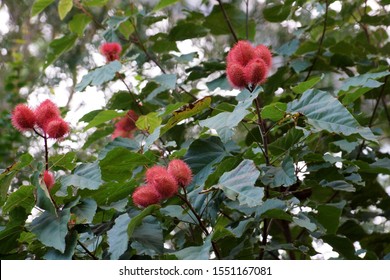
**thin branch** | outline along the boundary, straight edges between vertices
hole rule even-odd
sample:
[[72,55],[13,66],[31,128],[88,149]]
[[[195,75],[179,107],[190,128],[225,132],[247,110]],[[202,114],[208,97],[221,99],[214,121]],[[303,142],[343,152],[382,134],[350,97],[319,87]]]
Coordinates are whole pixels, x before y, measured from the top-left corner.
[[80,0],[74,0],[73,2],[78,9],[79,9],[92,20],[99,29],[106,29],[104,25],[103,25],[95,19],[95,18],[80,2]]
[[246,7],[246,39],[249,40],[249,0],[247,0],[245,1]]
[[[177,194],[177,195],[188,207],[194,215],[198,221],[199,225],[206,236],[209,236],[210,234],[203,222],[201,218],[187,198],[187,195],[185,191],[185,195]],[[213,249],[215,254],[218,259],[221,259],[220,251],[217,245],[214,241],[211,241]]]
[[46,171],[49,170],[49,165],[48,161],[49,163],[48,156],[48,148],[47,137],[45,133],[44,140],[45,156],[45,169]]
[[223,5],[221,0],[217,0],[221,9],[222,12],[225,20],[232,35],[233,36],[235,41],[237,42],[239,41],[237,36],[234,30],[230,20]]
[[[370,119],[368,126],[370,128],[372,127],[375,116],[381,100],[384,93],[384,92],[388,78],[388,76],[386,76],[384,80],[384,84],[383,84],[380,92],[377,98],[376,103],[374,107],[373,112]],[[364,139],[360,146],[359,151],[357,155],[356,159],[359,159],[362,151],[365,144],[365,140]]]
[[326,7],[325,8],[325,15],[323,29],[321,37],[319,43],[318,49],[313,61],[313,62],[309,70],[305,79],[306,82],[309,78],[314,68],[320,54],[322,49],[323,39],[324,41],[327,26],[328,16],[329,5],[328,0],[325,0]]
[[134,94],[129,87],[125,81],[122,77],[121,78],[119,73],[118,75],[117,75],[122,82],[125,86],[130,95],[138,109],[140,114],[143,115],[144,115],[144,113],[142,107],[137,100]]
[[83,243],[78,240],[77,241],[78,245],[80,245],[83,249],[89,256],[95,260],[98,260],[98,258],[91,252],[86,247]]

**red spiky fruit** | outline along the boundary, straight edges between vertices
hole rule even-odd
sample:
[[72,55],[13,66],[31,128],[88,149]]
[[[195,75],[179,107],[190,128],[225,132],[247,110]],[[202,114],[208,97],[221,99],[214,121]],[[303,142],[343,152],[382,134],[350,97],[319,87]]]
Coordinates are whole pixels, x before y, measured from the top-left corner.
[[149,185],[139,186],[132,194],[133,203],[138,206],[142,207],[146,207],[150,205],[159,203],[159,202],[161,198],[159,194],[154,187],[153,187]]
[[55,179],[53,173],[47,170],[44,171],[43,180],[48,190],[50,191],[52,187],[53,187],[55,183]]
[[191,183],[192,179],[192,172],[189,166],[182,160],[178,159],[174,159],[169,163],[168,168],[168,173],[172,175],[176,180],[180,186],[185,187],[189,185]]
[[229,53],[227,57],[227,63],[229,64],[233,63],[238,64],[242,66],[245,66],[256,56],[254,48],[248,41],[247,41],[242,40],[237,42],[229,52]]
[[240,89],[245,88],[247,84],[245,77],[244,71],[244,67],[236,63],[232,63],[228,65],[227,70],[227,76],[229,81],[232,86]]
[[146,173],[146,180],[149,185],[153,186],[160,195],[162,199],[166,199],[171,197],[175,195],[178,191],[178,184],[174,177],[170,174],[169,174],[167,169],[161,166],[156,166],[149,168]]
[[47,127],[48,125],[52,120],[60,118],[60,112],[59,108],[50,100],[48,99],[44,101],[35,109],[36,122],[41,129],[46,132]]
[[46,132],[50,139],[51,138],[58,139],[62,138],[67,134],[69,133],[69,126],[67,122],[66,122],[61,118],[56,118],[58,119],[53,119],[53,120],[49,122],[46,128]]
[[12,125],[17,129],[22,132],[31,129],[33,129],[36,123],[36,117],[33,111],[28,106],[23,104],[18,104],[14,109],[11,117]]
[[265,62],[261,59],[254,59],[245,67],[244,72],[245,79],[247,84],[257,85],[260,84],[264,83],[266,79],[268,71],[268,68]]
[[269,49],[264,45],[257,45],[255,49],[255,53],[257,58],[261,58],[264,61],[268,68],[270,68],[272,63],[272,55]]
[[115,42],[106,42],[108,43],[103,43],[100,48],[100,52],[105,56],[107,62],[110,62],[119,59],[122,48],[120,44]]
[[139,116],[132,110],[129,110],[126,115],[118,121],[115,125],[115,129],[111,137],[114,139],[117,137],[129,138],[133,138],[134,131],[136,128],[135,122],[137,121]]

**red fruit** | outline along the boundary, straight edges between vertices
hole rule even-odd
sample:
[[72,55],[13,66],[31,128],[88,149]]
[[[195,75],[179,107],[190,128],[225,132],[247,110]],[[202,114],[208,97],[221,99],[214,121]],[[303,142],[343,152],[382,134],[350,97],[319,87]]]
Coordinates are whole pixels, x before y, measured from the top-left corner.
[[269,49],[264,45],[258,45],[255,49],[256,57],[260,58],[264,61],[268,68],[270,68],[272,63],[272,55]]
[[115,129],[112,135],[112,139],[114,139],[117,137],[129,138],[133,138],[134,131],[136,128],[135,122],[138,120],[138,116],[133,110],[129,110],[126,116],[119,120],[115,125]]
[[46,128],[46,132],[49,137],[49,138],[53,138],[58,139],[63,137],[67,134],[69,133],[69,126],[67,122],[66,122],[61,118],[56,118],[58,119],[54,119],[49,122]]
[[169,198],[175,195],[178,191],[178,184],[174,177],[170,174],[169,174],[167,169],[161,166],[155,166],[153,167],[148,169],[146,173],[146,181],[149,185],[153,186],[163,199]]
[[192,180],[192,172],[190,168],[184,161],[179,159],[175,159],[170,162],[168,166],[168,173],[172,175],[176,180],[180,186],[184,187],[190,184]]
[[227,76],[229,81],[232,86],[240,89],[243,88],[245,88],[247,84],[244,73],[244,68],[240,65],[236,63],[232,63],[228,65],[227,70]]
[[106,57],[106,61],[109,62],[120,59],[119,58],[119,56],[122,50],[122,48],[120,44],[115,42],[110,42],[106,43],[103,43],[100,48],[100,52]]
[[260,84],[264,83],[266,79],[268,71],[268,68],[265,62],[261,59],[257,59],[253,60],[245,67],[244,72],[245,79],[247,84],[257,85]]
[[44,101],[36,108],[35,113],[37,123],[39,127],[40,127],[46,132],[47,125],[54,119],[56,119],[60,118],[60,113],[59,109],[53,102],[48,99]]
[[53,187],[55,183],[55,179],[53,173],[47,170],[45,170],[44,173],[43,179],[45,184],[49,191],[50,191],[52,187]]
[[11,119],[13,126],[17,129],[22,132],[31,129],[33,129],[35,124],[36,124],[36,117],[34,113],[28,106],[23,104],[18,104],[14,109],[12,113]]
[[230,50],[228,55],[227,60],[228,65],[232,63],[234,63],[238,64],[242,66],[245,66],[256,56],[254,48],[248,41],[245,41],[241,40]]
[[158,192],[152,186],[148,185],[144,185],[144,186],[139,187],[134,191],[132,195],[133,203],[138,206],[145,207],[146,207],[153,204],[157,204],[160,200],[160,196]]

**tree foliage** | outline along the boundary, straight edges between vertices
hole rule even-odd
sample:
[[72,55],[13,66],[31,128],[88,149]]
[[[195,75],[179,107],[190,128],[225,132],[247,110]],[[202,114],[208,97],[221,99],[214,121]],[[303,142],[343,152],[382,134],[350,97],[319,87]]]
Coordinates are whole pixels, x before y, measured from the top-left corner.
[[[0,255],[2,259],[312,259],[318,258],[355,259],[390,259],[390,208],[389,104],[390,2],[357,0],[213,1],[121,1],[91,0],[73,1],[36,0],[31,1],[1,1],[0,10],[9,15],[9,30],[1,30],[0,90],[1,94],[0,177]],[[49,97],[57,90],[67,99],[60,111],[65,118],[78,110],[77,97],[99,92],[104,94],[105,104],[99,110],[91,111],[72,123],[70,137],[48,145],[32,132],[21,134],[12,127],[10,117],[15,105]],[[234,90],[226,78],[226,55],[238,40],[248,40],[254,45],[263,44],[269,46],[273,55],[273,64],[266,82],[260,86]],[[175,158],[184,160],[193,171],[192,183],[161,203],[142,208],[133,203],[132,192],[144,183],[146,169],[156,165],[166,166]],[[136,114],[130,137],[112,137],[119,121],[130,109]],[[116,42],[122,46],[119,60],[105,62],[98,52],[103,42]],[[55,173],[55,185],[48,189],[41,178],[46,165]],[[330,255],[318,252],[323,244],[329,244],[334,252]]]

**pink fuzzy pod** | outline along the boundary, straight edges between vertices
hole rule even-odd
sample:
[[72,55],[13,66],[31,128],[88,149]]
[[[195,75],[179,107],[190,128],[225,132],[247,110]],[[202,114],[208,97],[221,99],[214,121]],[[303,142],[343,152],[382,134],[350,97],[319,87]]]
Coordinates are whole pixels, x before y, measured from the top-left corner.
[[161,198],[158,192],[152,186],[148,185],[138,187],[132,194],[133,203],[138,206],[142,207],[146,207],[150,205],[159,203],[159,202]]
[[253,46],[247,41],[246,41],[240,40],[242,41],[237,42],[229,52],[229,53],[227,57],[227,62],[228,64],[235,63],[233,64],[238,64],[244,67],[245,66],[254,58],[256,57],[256,54]]
[[43,180],[44,182],[49,191],[50,191],[52,187],[53,187],[55,183],[55,179],[53,173],[47,170],[44,171]]
[[108,43],[103,43],[100,48],[100,52],[105,56],[107,62],[109,62],[114,61],[119,59],[122,48],[120,44],[115,42],[106,42]]
[[155,189],[160,195],[162,199],[166,199],[171,197],[178,193],[178,184],[174,177],[170,174],[169,174],[167,169],[161,166],[155,166],[150,168],[149,168],[146,173],[146,182],[150,185],[154,187]]
[[247,83],[245,77],[244,71],[244,67],[236,63],[229,63],[227,67],[227,76],[228,80],[233,87],[241,89],[246,87]]
[[50,139],[51,138],[58,139],[62,138],[69,133],[69,126],[67,122],[65,122],[62,118],[58,118],[52,120],[48,123],[46,128],[46,132]]
[[168,166],[168,173],[172,175],[176,180],[180,186],[185,187],[189,185],[191,183],[192,179],[192,172],[189,166],[184,161],[179,159],[175,159],[170,162]]
[[60,118],[60,111],[58,107],[51,101],[48,99],[44,101],[35,109],[35,114],[38,126],[45,132],[47,132],[46,130],[48,125],[52,120]]
[[256,45],[255,51],[256,57],[260,58],[264,61],[268,68],[270,68],[272,63],[272,55],[269,49],[264,45],[258,45],[257,47]]
[[33,129],[36,123],[36,117],[33,111],[28,106],[23,104],[18,104],[14,109],[12,113],[11,120],[13,126],[17,129],[22,132],[31,129]]
[[266,64],[263,60],[258,58],[253,60],[245,67],[244,72],[245,80],[247,84],[258,85],[263,83],[267,80],[266,79],[268,72],[268,68]]

